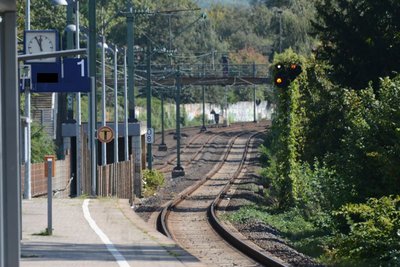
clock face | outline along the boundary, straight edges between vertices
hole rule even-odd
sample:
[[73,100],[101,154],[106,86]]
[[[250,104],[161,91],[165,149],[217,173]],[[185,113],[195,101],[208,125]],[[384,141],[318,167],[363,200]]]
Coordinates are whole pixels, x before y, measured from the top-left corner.
[[46,35],[38,34],[39,35],[35,35],[32,39],[31,38],[27,46],[28,50],[27,52],[30,54],[44,52],[53,52],[55,47],[52,40],[47,37]]
[[[26,54],[44,53],[53,52],[57,50],[57,43],[56,35],[57,37],[56,31],[46,30],[48,31],[26,31],[25,36],[25,50]],[[31,60],[28,62],[54,62],[57,60],[54,58],[47,58],[45,59],[39,59]]]

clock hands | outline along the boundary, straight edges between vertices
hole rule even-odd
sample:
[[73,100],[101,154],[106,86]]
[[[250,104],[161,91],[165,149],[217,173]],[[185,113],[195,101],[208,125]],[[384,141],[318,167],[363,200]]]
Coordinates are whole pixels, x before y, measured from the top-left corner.
[[41,34],[38,39],[38,36],[35,37],[35,39],[37,42],[39,46],[40,52],[44,51],[43,50],[42,46],[42,42],[43,40]]

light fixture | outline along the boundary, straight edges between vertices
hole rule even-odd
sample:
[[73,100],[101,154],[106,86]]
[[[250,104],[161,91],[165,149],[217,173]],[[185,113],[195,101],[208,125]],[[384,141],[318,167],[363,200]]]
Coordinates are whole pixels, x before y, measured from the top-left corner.
[[67,6],[68,4],[69,3],[65,0],[51,0],[52,4],[55,5]]

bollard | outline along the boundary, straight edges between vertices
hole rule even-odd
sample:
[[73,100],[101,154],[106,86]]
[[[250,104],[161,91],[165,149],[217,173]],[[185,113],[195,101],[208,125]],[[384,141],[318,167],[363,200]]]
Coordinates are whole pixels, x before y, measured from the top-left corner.
[[47,161],[47,166],[48,172],[47,170],[48,182],[48,188],[47,192],[48,196],[48,212],[47,210],[48,217],[47,235],[52,235],[53,228],[52,227],[52,181],[53,167],[52,169],[53,160],[52,158],[48,158]]

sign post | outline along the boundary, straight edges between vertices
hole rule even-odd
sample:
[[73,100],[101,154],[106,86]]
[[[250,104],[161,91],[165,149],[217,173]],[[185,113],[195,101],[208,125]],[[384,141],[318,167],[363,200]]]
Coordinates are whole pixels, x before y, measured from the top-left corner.
[[47,187],[48,203],[48,208],[47,213],[48,217],[47,232],[48,235],[52,235],[53,228],[52,227],[52,198],[53,194],[52,189],[52,181],[53,173],[55,168],[53,168],[54,156],[45,157],[46,161],[47,159],[47,167],[45,164],[45,170],[47,170],[48,184],[47,183],[48,189]]

